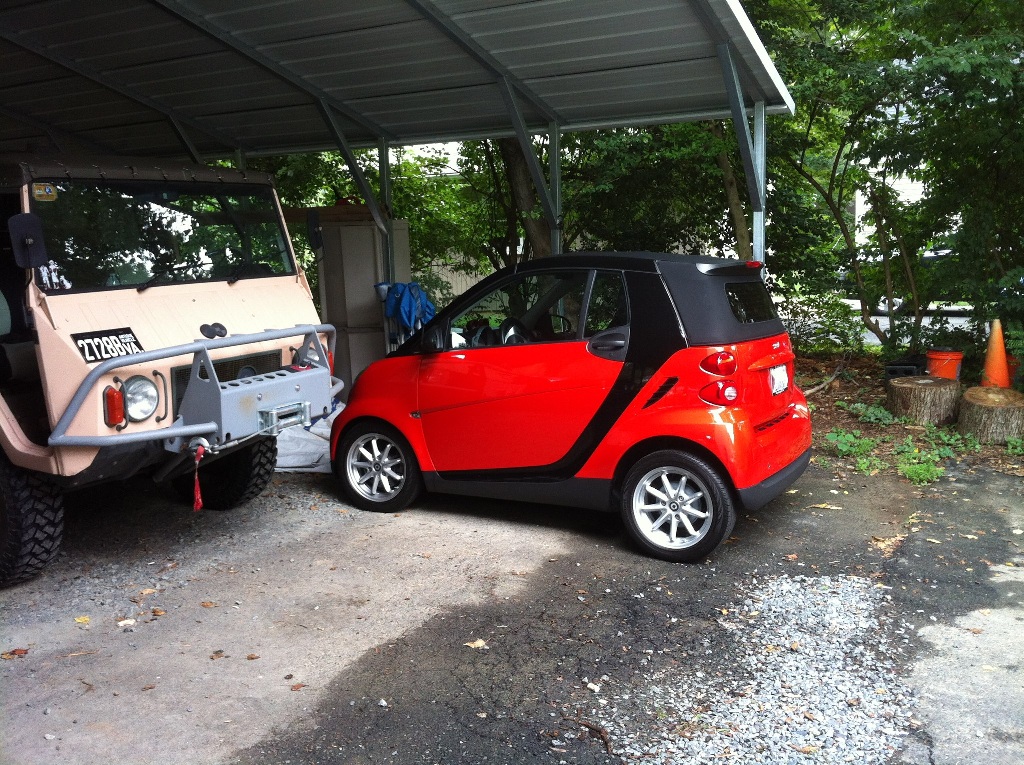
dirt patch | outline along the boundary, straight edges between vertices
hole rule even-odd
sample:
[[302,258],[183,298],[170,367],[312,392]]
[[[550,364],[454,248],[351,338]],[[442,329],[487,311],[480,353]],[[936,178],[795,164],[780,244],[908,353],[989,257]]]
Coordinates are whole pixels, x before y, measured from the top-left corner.
[[[886,400],[886,377],[883,360],[870,356],[848,358],[832,356],[797,358],[795,381],[808,395],[814,429],[815,463],[842,478],[851,474],[897,474],[898,449],[906,444],[908,436],[917,448],[928,449],[935,438],[929,439],[928,430],[922,426],[872,421],[870,413],[858,415],[858,405],[884,409]],[[976,447],[968,442],[957,443],[954,428],[947,428],[949,443],[943,451],[939,465],[945,470],[954,467],[965,471],[984,467],[1010,475],[1024,476],[1024,456],[1011,454],[1003,445],[982,445]],[[861,438],[870,439],[876,443],[869,453],[877,460],[862,460],[859,466],[856,458],[840,456],[828,435],[837,431],[858,432]]]

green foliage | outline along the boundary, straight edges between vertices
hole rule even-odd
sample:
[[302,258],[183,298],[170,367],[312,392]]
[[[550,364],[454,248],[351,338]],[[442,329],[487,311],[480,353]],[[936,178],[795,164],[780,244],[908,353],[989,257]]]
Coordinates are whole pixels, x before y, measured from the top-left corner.
[[848,411],[857,417],[859,421],[872,424],[888,425],[896,423],[898,419],[882,406],[875,404],[866,404],[861,402],[848,403],[838,399],[835,403],[836,407]]
[[859,457],[869,454],[877,445],[877,441],[869,437],[864,437],[859,430],[848,431],[837,428],[826,434],[825,439],[831,445],[837,456],[842,457]]
[[[1014,0],[849,0],[748,0],[745,5],[800,108],[795,118],[772,120],[769,132],[769,155],[778,158],[771,171],[785,177],[787,189],[798,187],[820,199],[818,209],[828,217],[817,228],[831,237],[832,268],[824,267],[823,278],[835,275],[866,310],[861,321],[885,344],[923,347],[938,340],[922,331],[924,310],[935,301],[964,301],[977,307],[978,320],[988,318],[998,279],[1024,265],[1024,131],[1019,95],[1024,89],[1024,5]],[[884,296],[904,299],[902,314],[887,330],[870,315]],[[921,183],[924,192],[919,199],[902,197],[896,190],[905,178]],[[785,250],[777,260],[788,276],[798,273]],[[865,214],[858,226],[851,213],[855,198]],[[811,260],[815,265],[829,263],[824,253],[818,251]]]
[[831,291],[815,294],[806,294],[801,291],[795,291],[780,303],[780,314],[797,352],[803,354],[860,352],[864,345],[862,328],[853,311],[836,293]]
[[953,429],[928,425],[925,430],[925,439],[932,449],[938,452],[941,458],[946,459],[955,458],[964,452],[971,452],[978,453],[981,449],[981,445],[973,434],[963,435]]
[[1024,438],[1008,437],[1006,445],[1006,450],[1009,455],[1018,456],[1024,455]]
[[904,476],[915,485],[923,485],[937,480],[944,472],[944,468],[938,464],[942,458],[937,450],[923,449],[915,444],[912,436],[907,436],[906,440],[894,448],[896,456],[896,469],[899,474]]

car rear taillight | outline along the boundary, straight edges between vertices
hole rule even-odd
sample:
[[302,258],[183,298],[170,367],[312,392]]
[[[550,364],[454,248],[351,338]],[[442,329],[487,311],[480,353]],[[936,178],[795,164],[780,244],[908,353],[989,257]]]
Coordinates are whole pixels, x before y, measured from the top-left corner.
[[737,370],[737,362],[735,356],[726,350],[709,356],[702,360],[700,364],[700,368],[708,373],[725,376],[734,374]]
[[714,405],[727,406],[734,404],[739,400],[739,389],[736,383],[730,380],[721,380],[709,384],[703,387],[699,392],[699,397],[706,402]]
[[104,417],[104,421],[108,427],[116,427],[125,421],[124,395],[121,389],[109,386],[103,391]]

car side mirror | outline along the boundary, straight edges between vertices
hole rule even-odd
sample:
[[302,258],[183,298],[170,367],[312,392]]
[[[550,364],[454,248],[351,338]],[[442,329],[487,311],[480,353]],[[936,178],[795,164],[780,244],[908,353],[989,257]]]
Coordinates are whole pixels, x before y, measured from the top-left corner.
[[430,353],[438,353],[444,351],[446,348],[445,328],[439,324],[435,324],[425,329],[422,342],[422,347],[425,352]]
[[22,268],[36,268],[46,265],[49,261],[43,237],[42,220],[36,215],[32,213],[21,213],[11,217],[8,221],[8,227],[15,259],[18,266]]

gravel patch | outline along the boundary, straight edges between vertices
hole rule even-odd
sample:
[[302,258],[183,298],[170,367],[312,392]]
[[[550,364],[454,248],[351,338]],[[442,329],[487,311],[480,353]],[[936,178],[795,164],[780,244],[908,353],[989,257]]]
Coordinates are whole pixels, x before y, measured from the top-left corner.
[[649,684],[633,698],[619,697],[599,711],[616,753],[628,762],[643,765],[686,762],[690,765],[728,762],[785,764],[794,763],[857,763],[861,765],[882,765],[895,753],[916,722],[911,717],[914,701],[897,670],[897,660],[908,650],[912,627],[891,621],[885,613],[889,598],[885,589],[862,577],[781,577],[750,581],[743,603],[720,609],[721,643],[706,642],[705,656],[690,656],[650,677]]

